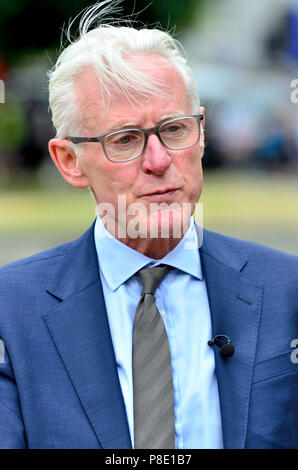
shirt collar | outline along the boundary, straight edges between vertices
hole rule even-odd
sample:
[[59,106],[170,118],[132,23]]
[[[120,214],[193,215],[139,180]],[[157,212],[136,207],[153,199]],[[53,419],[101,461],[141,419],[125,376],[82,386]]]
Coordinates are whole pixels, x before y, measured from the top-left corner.
[[146,256],[131,248],[118,240],[107,231],[99,217],[97,217],[94,230],[95,243],[98,259],[99,267],[110,289],[114,291],[131,277],[138,271],[146,266],[155,266],[159,264],[166,264],[185,272],[201,280],[203,279],[200,257],[199,253],[197,235],[193,219],[191,218],[190,225],[187,232],[175,248],[159,261]]

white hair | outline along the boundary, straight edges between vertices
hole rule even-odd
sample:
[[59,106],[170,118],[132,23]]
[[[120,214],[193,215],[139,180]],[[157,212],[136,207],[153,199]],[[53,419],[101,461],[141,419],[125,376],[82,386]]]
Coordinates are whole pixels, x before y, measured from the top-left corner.
[[[159,29],[136,28],[132,26],[133,22],[125,21],[131,25],[123,27],[123,21],[115,21],[108,16],[120,11],[119,5],[123,0],[105,0],[88,8],[81,17],[79,29],[79,38],[73,42],[70,36],[70,29],[76,19],[69,24],[67,37],[71,44],[64,49],[53,68],[49,73],[49,101],[57,138],[64,138],[69,135],[79,135],[81,128],[74,90],[75,79],[82,73],[87,66],[93,66],[102,89],[109,98],[111,90],[116,90],[129,98],[133,98],[133,93],[137,92],[146,96],[162,96],[162,89],[159,83],[148,80],[148,76],[136,69],[126,58],[135,54],[148,53],[158,54],[169,61],[181,75],[189,95],[193,111],[197,111],[199,107],[199,100],[195,81],[192,71],[186,63],[182,46],[168,33]],[[95,23],[96,27],[90,29]]]

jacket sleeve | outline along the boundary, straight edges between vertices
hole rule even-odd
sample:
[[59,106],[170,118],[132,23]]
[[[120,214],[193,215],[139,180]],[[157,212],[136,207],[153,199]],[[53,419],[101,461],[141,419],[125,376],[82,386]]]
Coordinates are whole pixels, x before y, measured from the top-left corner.
[[5,351],[3,342],[1,339],[0,372],[0,449],[21,449],[26,448],[26,442],[23,422],[18,392],[11,363],[7,351]]

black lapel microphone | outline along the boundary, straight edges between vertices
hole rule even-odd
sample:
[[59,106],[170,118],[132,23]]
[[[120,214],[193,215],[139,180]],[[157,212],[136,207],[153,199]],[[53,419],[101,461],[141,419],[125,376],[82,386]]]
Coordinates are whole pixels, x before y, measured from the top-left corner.
[[213,339],[208,341],[208,345],[212,346],[215,345],[219,347],[220,349],[221,355],[224,357],[230,357],[234,354],[235,350],[235,346],[231,343],[231,341],[229,337],[225,335],[216,335]]

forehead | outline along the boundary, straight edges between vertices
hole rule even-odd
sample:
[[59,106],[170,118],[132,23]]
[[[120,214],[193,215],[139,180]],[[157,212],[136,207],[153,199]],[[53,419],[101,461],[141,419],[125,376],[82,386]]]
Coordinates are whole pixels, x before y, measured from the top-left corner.
[[142,120],[142,116],[151,112],[153,120],[157,120],[160,116],[170,114],[191,112],[190,100],[183,80],[180,74],[168,60],[157,55],[151,54],[145,55],[136,55],[127,59],[133,67],[145,74],[151,82],[157,85],[161,91],[161,96],[145,96],[135,91],[131,90],[132,100],[115,90],[111,91],[110,97],[108,100],[101,87],[95,71],[92,66],[87,67],[75,81],[75,93],[78,109],[84,130],[107,130],[107,126],[112,125],[114,120],[121,122],[136,122]]

